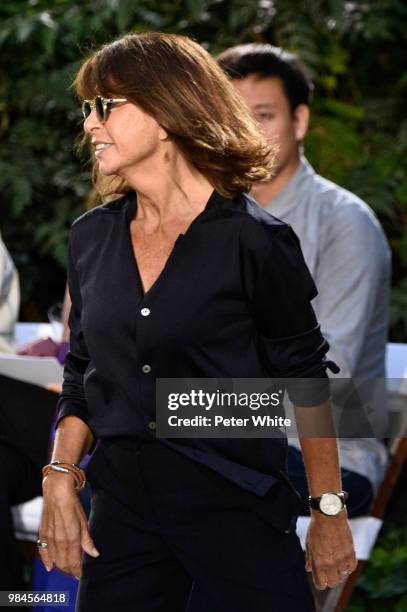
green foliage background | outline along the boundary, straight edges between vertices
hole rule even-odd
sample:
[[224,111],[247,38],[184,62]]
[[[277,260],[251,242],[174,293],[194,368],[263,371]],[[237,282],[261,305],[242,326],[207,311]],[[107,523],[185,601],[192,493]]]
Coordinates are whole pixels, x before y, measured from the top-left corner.
[[81,59],[88,50],[129,30],[159,29],[192,35],[214,53],[239,42],[263,40],[297,51],[313,76],[316,86],[312,127],[306,142],[307,155],[319,172],[356,192],[372,206],[382,221],[394,253],[394,272],[391,333],[394,340],[405,341],[407,336],[407,189],[405,157],[407,144],[407,121],[402,108],[407,86],[407,74],[403,53],[406,47],[407,4],[402,0],[370,0],[351,2],[339,0],[108,0],[73,2],[69,0],[2,0],[0,7],[0,185],[1,192],[0,228],[20,270],[23,293],[22,319],[43,319],[46,307],[62,296],[65,277],[66,238],[70,221],[81,213],[89,187],[89,176],[84,162],[73,153],[73,143],[80,131],[80,116],[69,85]]
[[[407,86],[406,47],[407,5],[405,0],[369,0],[349,2],[338,0],[93,0],[78,2],[67,0],[2,0],[0,6],[0,227],[20,271],[23,292],[22,319],[43,321],[47,306],[62,298],[65,283],[66,241],[70,222],[81,213],[89,188],[89,174],[84,160],[74,155],[73,144],[81,129],[81,117],[69,86],[81,59],[88,50],[130,30],[158,29],[192,35],[215,54],[230,45],[253,40],[270,42],[298,52],[314,79],[316,87],[311,130],[306,142],[306,154],[319,172],[357,193],[371,205],[381,220],[393,250],[394,266],[391,338],[397,341],[407,341],[407,169],[405,161],[407,145],[407,120],[404,112]],[[407,610],[406,540],[405,530],[398,526],[397,511],[395,527],[388,523],[352,605],[352,610]]]

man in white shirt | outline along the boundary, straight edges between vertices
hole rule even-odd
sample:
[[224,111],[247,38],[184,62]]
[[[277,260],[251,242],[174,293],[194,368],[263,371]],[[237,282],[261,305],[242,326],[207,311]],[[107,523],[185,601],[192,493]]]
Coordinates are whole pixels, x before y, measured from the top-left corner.
[[[310,113],[310,101],[313,85],[294,55],[267,44],[252,43],[229,48],[218,57],[219,64],[233,80],[237,90],[245,99],[253,116],[261,126],[269,141],[277,145],[276,173],[272,181],[258,185],[252,192],[257,201],[272,214],[291,225],[299,238],[305,259],[318,289],[318,295],[313,304],[321,328],[331,347],[328,356],[342,368],[338,377],[369,381],[369,421],[377,438],[342,438],[339,443],[343,486],[349,493],[348,514],[353,516],[365,513],[383,476],[386,463],[386,450],[380,439],[385,433],[387,425],[385,386],[385,350],[387,338],[391,256],[385,236],[373,211],[356,195],[317,175],[302,153],[301,144],[307,133]],[[306,479],[298,442],[291,438],[288,464],[290,476],[303,498],[303,513],[308,512]]]

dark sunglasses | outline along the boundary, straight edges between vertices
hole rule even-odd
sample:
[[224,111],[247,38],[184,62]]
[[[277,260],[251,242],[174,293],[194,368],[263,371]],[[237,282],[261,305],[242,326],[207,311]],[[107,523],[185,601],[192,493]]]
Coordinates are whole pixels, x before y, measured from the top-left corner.
[[107,120],[109,110],[111,106],[115,104],[127,102],[129,100],[122,98],[118,99],[112,98],[105,98],[100,96],[96,96],[94,100],[84,100],[82,104],[82,112],[85,119],[90,115],[93,109],[95,109],[99,121],[104,122]]

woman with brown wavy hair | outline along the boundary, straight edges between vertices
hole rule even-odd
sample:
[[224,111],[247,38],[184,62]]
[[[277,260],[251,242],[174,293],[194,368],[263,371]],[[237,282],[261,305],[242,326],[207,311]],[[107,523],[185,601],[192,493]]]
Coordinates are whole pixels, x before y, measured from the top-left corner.
[[[52,462],[44,468],[44,507],[38,545],[47,570],[54,565],[81,578],[77,610],[82,611],[253,612],[314,609],[295,526],[299,501],[285,474],[286,439],[169,438],[156,436],[156,379],[296,377],[327,380],[325,355],[329,347],[320,332],[310,302],[316,291],[291,228],[268,214],[245,194],[254,182],[270,178],[272,154],[223,71],[202,47],[187,38],[158,32],[126,35],[92,54],[83,64],[74,84],[85,115],[84,131],[93,148],[96,186],[103,184],[103,197],[119,194],[114,200],[92,209],[75,221],[70,232],[68,280],[72,305],[69,319],[71,348],[67,358]],[[308,538],[307,565],[318,587],[333,586],[356,566],[340,484],[335,440],[303,439],[303,452],[313,496],[333,492],[321,512],[314,511]],[[92,508],[89,527],[75,494],[86,478],[78,464],[85,453],[93,452],[86,474],[92,486]],[[328,410],[329,389],[325,386],[314,409]],[[310,401],[293,388],[291,399],[303,411]]]

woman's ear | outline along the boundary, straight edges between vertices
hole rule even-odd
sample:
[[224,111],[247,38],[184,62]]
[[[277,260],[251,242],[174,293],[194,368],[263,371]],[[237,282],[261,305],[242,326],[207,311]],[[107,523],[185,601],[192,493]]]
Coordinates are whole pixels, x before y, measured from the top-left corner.
[[299,104],[296,108],[294,112],[294,116],[295,136],[297,141],[300,142],[304,139],[307,133],[309,125],[310,113],[310,107],[304,104]]
[[159,126],[159,129],[158,136],[161,141],[165,141],[169,139],[168,134],[165,129],[161,126]]

